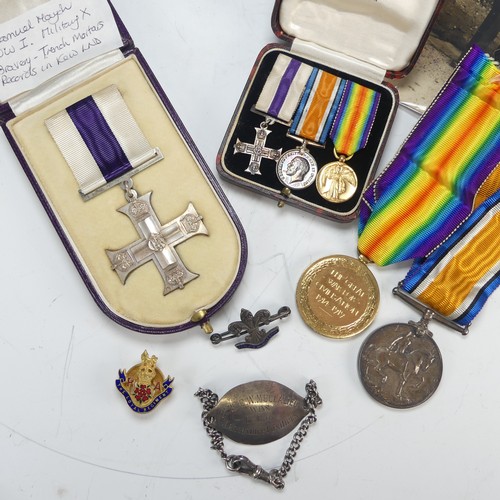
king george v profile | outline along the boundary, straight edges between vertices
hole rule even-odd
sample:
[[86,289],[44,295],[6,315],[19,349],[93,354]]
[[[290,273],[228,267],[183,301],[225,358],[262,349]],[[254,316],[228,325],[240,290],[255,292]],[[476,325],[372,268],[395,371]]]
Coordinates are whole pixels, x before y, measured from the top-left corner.
[[302,182],[309,171],[310,167],[309,162],[305,159],[301,157],[297,156],[290,163],[286,168],[285,172],[288,178],[287,181],[288,184],[292,184],[298,182]]

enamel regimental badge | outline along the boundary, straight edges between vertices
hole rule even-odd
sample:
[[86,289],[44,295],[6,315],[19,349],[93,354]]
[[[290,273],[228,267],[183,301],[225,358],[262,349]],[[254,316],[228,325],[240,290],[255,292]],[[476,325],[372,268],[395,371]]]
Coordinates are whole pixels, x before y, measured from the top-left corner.
[[141,363],[135,365],[128,370],[119,370],[119,377],[116,381],[116,387],[122,393],[131,409],[139,413],[145,413],[152,410],[165,398],[171,393],[173,389],[171,385],[175,378],[169,376],[165,379],[162,372],[155,366],[158,359],[154,354],[151,358],[145,349],[141,357]]

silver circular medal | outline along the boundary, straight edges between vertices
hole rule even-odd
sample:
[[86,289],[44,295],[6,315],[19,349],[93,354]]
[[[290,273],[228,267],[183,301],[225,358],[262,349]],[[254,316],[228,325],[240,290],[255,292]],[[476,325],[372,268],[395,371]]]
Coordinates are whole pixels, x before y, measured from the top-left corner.
[[436,390],[440,382],[443,368],[441,354],[429,331],[422,333],[415,324],[404,324],[400,323],[386,325],[373,332],[365,341],[360,351],[359,358],[359,370],[361,379],[365,388],[372,397],[384,405],[401,409],[414,407],[426,401]]
[[297,148],[283,153],[278,161],[276,169],[277,175],[281,183],[291,189],[299,190],[306,188],[312,184],[315,180],[317,172],[317,163],[313,156],[304,148]]

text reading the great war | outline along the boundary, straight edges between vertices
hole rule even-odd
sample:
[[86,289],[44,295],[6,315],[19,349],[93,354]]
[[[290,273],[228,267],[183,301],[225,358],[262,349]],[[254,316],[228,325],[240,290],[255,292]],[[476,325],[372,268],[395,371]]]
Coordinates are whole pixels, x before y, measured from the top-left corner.
[[355,319],[361,316],[364,310],[365,292],[361,287],[353,282],[339,270],[334,270],[321,280],[316,282],[316,294],[315,299],[321,309],[330,315],[342,319],[347,315]]
[[49,1],[30,11],[2,24],[0,28],[0,99],[11,96],[34,87],[46,79],[81,62],[100,55],[121,45],[121,39],[111,12],[107,3],[96,0],[77,1],[67,0],[61,2]]

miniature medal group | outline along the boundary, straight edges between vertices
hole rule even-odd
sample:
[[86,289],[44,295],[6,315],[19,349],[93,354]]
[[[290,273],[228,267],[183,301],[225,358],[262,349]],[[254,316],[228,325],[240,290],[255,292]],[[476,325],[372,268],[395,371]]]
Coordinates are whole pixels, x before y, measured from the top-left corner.
[[[244,170],[253,176],[262,175],[261,168],[269,168],[266,164],[274,162],[276,177],[285,188],[291,190],[304,190],[312,186],[323,199],[334,204],[342,203],[351,199],[358,189],[358,178],[355,172],[347,163],[357,152],[365,147],[369,139],[381,97],[378,91],[319,69],[290,56],[279,53],[256,103],[251,109],[266,119],[255,130],[255,143],[244,142],[237,137],[234,147],[234,155],[245,154],[250,155],[248,167]],[[299,142],[297,147],[283,152],[283,147],[270,147],[267,143],[272,127],[286,129],[286,136]],[[310,148],[320,148],[331,147],[333,161],[319,167],[315,157]]]

